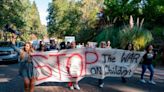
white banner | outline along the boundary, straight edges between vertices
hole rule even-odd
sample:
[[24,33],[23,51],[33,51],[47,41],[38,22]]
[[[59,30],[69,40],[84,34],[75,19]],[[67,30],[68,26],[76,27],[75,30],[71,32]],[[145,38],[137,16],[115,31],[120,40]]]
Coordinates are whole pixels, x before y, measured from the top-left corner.
[[117,49],[99,48],[91,49],[93,48],[81,48],[79,49],[73,49],[63,50],[59,52],[52,51],[39,53],[40,52],[32,54],[32,59],[34,63],[34,65],[37,71],[37,79],[36,84],[39,84],[45,82],[63,82],[78,81],[85,77],[92,77],[100,79],[102,79],[106,77],[123,77],[121,76],[127,77],[131,77],[136,69],[144,54],[144,52],[129,51]]

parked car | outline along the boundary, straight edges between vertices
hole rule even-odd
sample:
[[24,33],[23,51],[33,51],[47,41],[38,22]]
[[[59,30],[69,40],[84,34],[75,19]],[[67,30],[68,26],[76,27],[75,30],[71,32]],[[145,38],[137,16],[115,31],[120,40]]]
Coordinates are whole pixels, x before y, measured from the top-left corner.
[[1,41],[0,44],[0,62],[3,62],[1,61],[6,62],[18,62],[19,58],[19,53],[12,48],[12,46],[13,46],[11,42],[3,41]]

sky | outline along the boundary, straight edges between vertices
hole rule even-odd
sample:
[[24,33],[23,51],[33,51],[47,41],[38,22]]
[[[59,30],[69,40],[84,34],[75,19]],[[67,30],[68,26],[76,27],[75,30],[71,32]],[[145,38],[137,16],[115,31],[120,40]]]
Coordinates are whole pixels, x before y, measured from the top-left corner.
[[36,4],[38,9],[41,21],[41,22],[43,25],[47,25],[46,17],[48,16],[47,8],[48,10],[48,5],[52,0],[30,0],[32,4],[33,1],[35,1]]

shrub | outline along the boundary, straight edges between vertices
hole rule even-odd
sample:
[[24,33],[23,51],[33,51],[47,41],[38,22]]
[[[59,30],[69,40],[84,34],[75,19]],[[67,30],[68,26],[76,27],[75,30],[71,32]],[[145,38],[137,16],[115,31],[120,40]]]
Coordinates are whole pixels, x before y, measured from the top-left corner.
[[98,36],[95,37],[96,41],[96,42],[100,43],[102,41],[106,41],[110,40],[111,44],[111,46],[115,48],[119,48],[119,38],[118,34],[119,32],[119,28],[111,27],[105,27],[105,29],[104,27],[102,31],[99,35],[98,33]]
[[147,30],[143,29],[139,29],[138,27],[133,27],[135,28],[131,29],[128,27],[124,27],[126,28],[122,28],[124,29],[120,31],[119,34],[120,38],[119,36],[120,40],[119,38],[121,48],[124,48],[126,45],[127,44],[130,42],[134,44],[135,51],[136,50],[140,50],[144,48],[145,48],[145,46],[153,40],[153,38],[151,32]]

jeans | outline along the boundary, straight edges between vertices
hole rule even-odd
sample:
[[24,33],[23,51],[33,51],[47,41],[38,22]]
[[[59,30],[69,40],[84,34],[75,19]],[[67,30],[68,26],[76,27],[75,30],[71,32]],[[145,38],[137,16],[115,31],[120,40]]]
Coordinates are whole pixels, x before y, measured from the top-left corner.
[[152,64],[148,65],[144,64],[142,66],[142,70],[141,79],[143,79],[144,74],[144,72],[145,74],[147,67],[150,72],[150,81],[152,81],[154,73],[154,68]]

